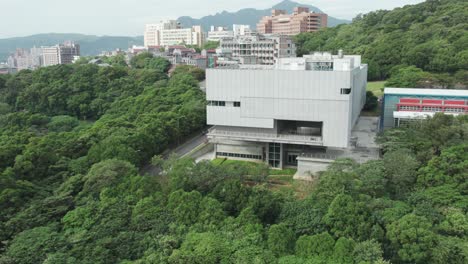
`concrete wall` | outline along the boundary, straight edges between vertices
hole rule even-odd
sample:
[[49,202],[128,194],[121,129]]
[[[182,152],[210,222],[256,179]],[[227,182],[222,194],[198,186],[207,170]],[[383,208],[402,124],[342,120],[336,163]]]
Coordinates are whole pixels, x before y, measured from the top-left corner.
[[[365,98],[365,75],[360,71],[353,72],[347,71],[302,71],[280,70],[211,69],[207,71],[207,100],[224,101],[241,101],[241,107],[229,107],[207,106],[207,124],[214,125],[263,128],[274,128],[275,120],[290,120],[323,122],[323,142],[325,146],[340,147],[347,147],[349,143],[349,136],[353,125],[356,121]],[[341,88],[352,88],[351,95],[341,94]],[[357,102],[351,107],[350,101]],[[360,79],[355,80],[356,76]]]

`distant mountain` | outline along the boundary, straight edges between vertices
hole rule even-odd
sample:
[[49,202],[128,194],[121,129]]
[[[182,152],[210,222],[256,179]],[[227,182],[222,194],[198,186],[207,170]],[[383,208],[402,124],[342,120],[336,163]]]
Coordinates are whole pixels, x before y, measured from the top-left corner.
[[[285,10],[289,13],[292,13],[294,8],[298,6],[307,7],[312,11],[319,13],[325,13],[317,7],[305,4],[302,4],[288,0],[285,0],[269,9],[261,10],[250,8],[242,9],[236,12],[229,12],[225,11],[212,15],[203,17],[199,19],[196,19],[186,16],[181,17],[177,20],[184,26],[201,25],[205,31],[208,31],[211,25],[228,27],[231,28],[233,24],[246,24],[251,26],[251,28],[256,28],[256,25],[262,17],[271,15],[271,9],[278,9]],[[336,18],[328,16],[328,26],[333,27],[340,24],[347,24],[351,21]]]
[[30,48],[34,46],[38,47],[43,46],[48,46],[58,44],[68,40],[74,41],[80,44],[81,48],[81,54],[84,56],[96,55],[105,50],[113,50],[118,48],[125,49],[133,45],[143,45],[143,37],[131,37],[109,36],[100,36],[76,34],[67,34],[52,33],[48,34],[41,34],[24,37],[20,37],[4,39],[0,39],[0,61],[4,61],[10,53],[14,52],[16,48]]

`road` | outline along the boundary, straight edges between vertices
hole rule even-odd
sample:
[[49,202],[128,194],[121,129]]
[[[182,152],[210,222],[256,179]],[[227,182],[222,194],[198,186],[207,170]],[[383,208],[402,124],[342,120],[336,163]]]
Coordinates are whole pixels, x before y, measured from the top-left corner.
[[[163,158],[166,159],[172,154],[175,153],[178,157],[182,157],[187,154],[194,149],[204,143],[208,141],[206,134],[198,132],[174,149],[170,149],[166,150],[163,154]],[[160,168],[149,163],[140,170],[140,174],[143,175],[148,174],[154,176],[160,174]],[[206,80],[199,82],[199,87],[205,94],[206,90]]]
[[[183,157],[185,155],[189,153],[194,149],[204,143],[207,142],[207,138],[206,133],[202,132],[198,132],[174,149],[169,149],[165,151],[162,155],[164,159],[167,159],[171,154],[175,154],[179,157]],[[160,168],[149,163],[140,170],[140,174],[143,175],[148,174],[152,176],[158,175],[160,172]]]

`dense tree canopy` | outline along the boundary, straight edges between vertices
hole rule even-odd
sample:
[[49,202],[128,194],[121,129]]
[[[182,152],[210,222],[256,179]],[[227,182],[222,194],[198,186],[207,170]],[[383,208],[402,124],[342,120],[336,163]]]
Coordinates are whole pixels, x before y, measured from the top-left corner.
[[[468,263],[468,117],[438,114],[426,120],[383,132],[377,140],[382,146],[382,159],[359,164],[352,160],[337,160],[318,176],[311,189],[298,194],[290,189],[273,188],[269,181],[269,168],[264,164],[199,162],[186,158],[161,159],[161,154],[179,140],[206,126],[205,97],[197,85],[204,76],[202,71],[189,67],[179,67],[168,77],[169,62],[144,53],[133,58],[129,67],[118,57],[109,67],[81,64],[53,66],[0,77],[0,263],[204,263],[333,263],[342,264],[435,263]],[[446,66],[440,64],[448,56],[465,56],[459,52],[464,35],[456,30],[466,19],[459,15],[465,5],[460,0],[431,1],[415,7],[404,7],[393,12],[379,11],[358,18],[352,25],[321,31],[316,38],[304,39],[302,50],[322,44],[323,38],[331,38],[326,44],[340,49],[345,44],[362,51],[370,64],[379,66],[374,74],[395,73],[389,81],[415,83],[427,71],[455,71],[460,62],[449,60]],[[414,55],[415,66],[393,67],[404,60],[396,53],[386,54],[398,39],[401,51],[407,52],[404,33],[421,39],[415,54],[433,52],[430,59]],[[157,173],[145,174],[143,169],[151,160],[158,168]],[[424,45],[424,41],[435,41],[446,48],[443,52]],[[443,31],[452,41],[447,44],[437,42]],[[433,21],[442,14],[447,17],[436,20],[444,26],[435,28]],[[358,34],[365,26],[369,28],[369,34]],[[367,101],[370,109],[375,99]],[[426,26],[435,32],[432,36]],[[349,42],[336,42],[343,38]]]
[[396,84],[392,81],[389,85],[402,87],[451,86],[461,83],[467,86],[466,73],[468,69],[468,20],[468,2],[461,0],[428,0],[423,3],[397,8],[391,11],[380,10],[356,17],[351,24],[328,28],[315,33],[306,33],[298,35],[295,40],[298,46],[298,55],[307,54],[314,51],[329,51],[336,52],[342,48],[346,54],[359,54],[363,56],[363,61],[369,65],[369,79],[374,80],[382,80],[394,75],[394,67],[414,66],[405,82]]

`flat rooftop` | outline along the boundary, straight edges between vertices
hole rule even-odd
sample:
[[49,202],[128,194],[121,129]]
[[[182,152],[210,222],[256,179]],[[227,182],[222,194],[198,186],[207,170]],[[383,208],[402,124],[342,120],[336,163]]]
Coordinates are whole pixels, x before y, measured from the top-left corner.
[[455,96],[468,97],[468,90],[463,90],[441,89],[434,89],[414,88],[385,88],[384,90],[384,94],[403,95],[426,95],[432,96],[430,95],[437,96]]

